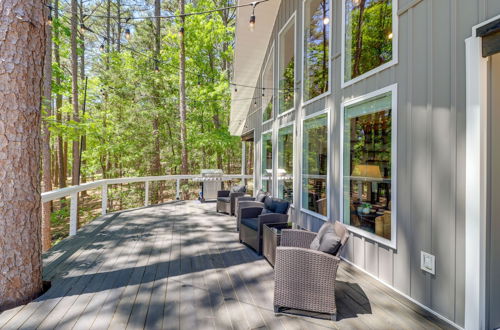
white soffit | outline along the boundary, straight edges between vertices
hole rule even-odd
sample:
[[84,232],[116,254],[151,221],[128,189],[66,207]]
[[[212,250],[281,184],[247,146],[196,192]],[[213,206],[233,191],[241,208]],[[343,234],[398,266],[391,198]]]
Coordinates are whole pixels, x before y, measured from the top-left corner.
[[[252,11],[252,6],[237,8],[234,58],[233,67],[233,83],[250,86],[257,86],[260,72],[278,12],[281,0],[270,0],[259,4],[255,9],[256,22],[254,32],[250,31],[249,25],[249,21]],[[254,88],[237,86],[238,91],[236,92],[231,88],[232,97],[231,106],[229,131],[233,135],[240,136],[243,132],[246,119],[253,100],[251,99],[254,95]],[[252,0],[239,0],[237,5],[242,5],[253,2]]]

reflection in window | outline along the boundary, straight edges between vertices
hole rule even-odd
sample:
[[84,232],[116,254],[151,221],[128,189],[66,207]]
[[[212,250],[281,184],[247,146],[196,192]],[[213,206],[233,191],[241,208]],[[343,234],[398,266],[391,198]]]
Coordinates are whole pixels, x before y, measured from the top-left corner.
[[272,133],[267,133],[262,135],[262,184],[261,186],[263,191],[272,192],[272,137]]
[[293,203],[293,125],[292,125],[279,129],[278,136],[278,168],[277,172],[278,186],[278,197]]
[[302,208],[311,211],[327,217],[327,191],[328,145],[328,131],[327,114],[323,114],[304,121],[303,128],[303,149],[302,172]]
[[294,55],[295,49],[295,25],[293,21],[281,32],[279,39],[279,113],[282,113],[293,108],[294,107],[295,69]]
[[304,101],[312,99],[328,91],[329,67],[329,49],[330,27],[330,4],[329,0],[308,0],[305,5],[304,28],[304,46]]
[[264,88],[262,92],[263,119],[263,123],[273,117],[273,95],[274,97],[273,90],[274,92],[273,85],[273,76],[274,78],[273,72],[274,64],[273,66],[274,51],[269,56],[268,61],[265,68],[262,80],[262,87]]
[[392,0],[345,0],[345,65],[344,82],[355,78],[379,66],[392,60],[393,56],[393,45],[392,41],[393,37],[392,16]]
[[391,156],[392,120],[392,113],[391,92],[362,103],[349,106],[345,108],[343,157],[344,221],[352,226],[357,227],[386,239],[391,240],[391,188],[392,160]]

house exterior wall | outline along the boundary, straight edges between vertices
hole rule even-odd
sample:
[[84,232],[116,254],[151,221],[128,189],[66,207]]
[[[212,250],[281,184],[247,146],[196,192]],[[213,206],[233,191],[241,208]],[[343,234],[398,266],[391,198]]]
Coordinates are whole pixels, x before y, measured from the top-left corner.
[[[398,132],[397,151],[397,248],[388,247],[357,234],[352,234],[344,255],[346,259],[406,295],[460,326],[464,326],[465,248],[465,78],[465,39],[470,36],[473,25],[500,14],[500,0],[398,0],[398,63],[347,87],[341,88],[342,0],[332,0],[331,94],[305,106],[301,107],[302,39],[302,0],[282,1],[268,48],[268,54],[274,44],[274,85],[277,89],[278,65],[278,33],[292,15],[296,14],[296,80],[295,111],[280,117],[274,114],[275,120],[262,125],[260,98],[250,110],[245,129],[255,131],[256,188],[259,186],[261,171],[261,133],[273,129],[273,157],[277,152],[277,131],[280,126],[291,122],[295,123],[294,174],[294,207],[291,214],[294,222],[301,227],[317,231],[324,221],[300,210],[300,182],[301,134],[302,118],[325,109],[329,110],[329,174],[329,221],[340,220],[341,181],[340,164],[341,154],[340,139],[341,123],[340,110],[342,102],[397,83],[397,128]],[[420,254],[422,250],[436,256],[436,274],[432,275],[420,270]],[[497,321],[491,312],[490,328]],[[257,88],[254,97],[258,97],[261,91]]]

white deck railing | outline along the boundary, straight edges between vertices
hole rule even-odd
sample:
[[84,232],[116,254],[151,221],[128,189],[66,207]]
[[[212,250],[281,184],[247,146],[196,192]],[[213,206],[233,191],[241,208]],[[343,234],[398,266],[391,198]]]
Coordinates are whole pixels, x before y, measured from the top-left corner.
[[[46,203],[58,199],[65,197],[70,196],[71,200],[70,209],[70,226],[69,235],[71,236],[76,235],[77,229],[78,201],[78,193],[84,191],[99,188],[101,188],[102,206],[102,215],[107,214],[108,202],[108,185],[113,185],[127,183],[145,183],[145,197],[144,206],[149,206],[149,183],[157,181],[176,181],[176,199],[180,199],[180,180],[188,180],[201,179],[202,175],[167,175],[165,176],[133,177],[127,178],[105,179],[51,191],[42,193],[41,196],[42,203]],[[223,175],[221,181],[228,181],[236,179],[253,179],[253,175]]]

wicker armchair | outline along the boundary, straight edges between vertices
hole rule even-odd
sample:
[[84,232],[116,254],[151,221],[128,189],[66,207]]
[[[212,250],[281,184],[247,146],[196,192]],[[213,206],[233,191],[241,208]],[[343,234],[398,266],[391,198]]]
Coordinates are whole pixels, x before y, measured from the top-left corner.
[[[269,223],[288,223],[288,214],[289,202],[275,198],[266,197],[263,207],[255,204],[252,206],[240,208],[240,236],[239,234],[240,243],[244,243],[252,248],[260,255],[262,251],[262,241],[263,225]],[[278,204],[285,207],[277,213],[275,212],[274,206]],[[244,203],[259,203],[257,202],[241,202]],[[263,209],[268,212],[263,213]],[[276,213],[268,213],[270,212],[274,212]]]
[[240,197],[245,196],[246,188],[245,186],[237,186],[229,190],[223,190],[217,192],[217,197],[216,212],[228,213],[230,215],[234,215],[235,209],[235,204],[236,198]]
[[259,190],[256,195],[256,197],[246,196],[238,197],[236,198],[235,207],[236,225],[237,231],[239,231],[241,218],[241,211],[240,213],[241,208],[246,207],[259,207],[263,208],[264,207],[264,203],[263,202],[266,196],[270,196],[269,195],[268,193],[261,190]]
[[276,255],[275,274],[274,307],[275,313],[279,313],[282,307],[330,314],[331,319],[335,321],[337,313],[335,294],[336,275],[340,261],[339,257],[348,238],[348,233],[344,226],[337,222],[334,229],[341,239],[341,245],[336,255],[329,254],[309,248],[317,233],[300,230],[282,230],[281,246],[277,248]]

